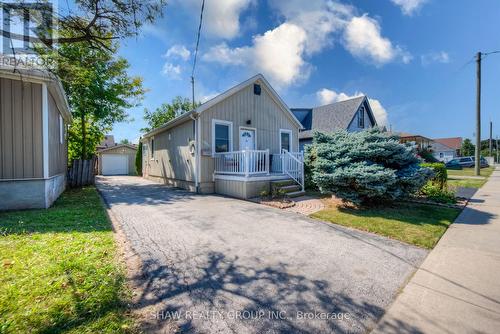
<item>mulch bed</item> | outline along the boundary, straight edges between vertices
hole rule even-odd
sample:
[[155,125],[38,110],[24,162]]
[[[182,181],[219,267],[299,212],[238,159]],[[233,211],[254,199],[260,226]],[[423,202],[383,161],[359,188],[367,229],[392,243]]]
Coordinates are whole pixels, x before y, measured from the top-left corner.
[[287,199],[279,199],[259,198],[253,198],[252,201],[261,204],[276,208],[282,209],[289,208],[295,206],[295,202],[291,200]]

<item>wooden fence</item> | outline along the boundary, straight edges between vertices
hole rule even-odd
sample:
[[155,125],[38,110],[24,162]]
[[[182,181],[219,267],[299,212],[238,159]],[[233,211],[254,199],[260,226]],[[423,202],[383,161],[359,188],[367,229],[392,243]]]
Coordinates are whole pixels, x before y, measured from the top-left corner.
[[95,183],[96,165],[97,160],[95,157],[89,160],[74,159],[71,167],[68,172],[68,185],[71,187],[79,187],[88,185],[92,185]]

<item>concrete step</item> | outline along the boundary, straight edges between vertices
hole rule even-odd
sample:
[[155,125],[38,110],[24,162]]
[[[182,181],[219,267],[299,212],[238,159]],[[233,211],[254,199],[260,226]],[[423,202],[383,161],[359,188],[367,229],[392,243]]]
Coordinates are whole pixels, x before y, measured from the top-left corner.
[[301,188],[302,187],[296,184],[295,184],[293,185],[282,186],[278,187],[278,188],[287,193],[289,193],[300,190]]
[[287,197],[292,198],[301,196],[305,195],[305,191],[300,190],[298,191],[290,192],[286,194]]

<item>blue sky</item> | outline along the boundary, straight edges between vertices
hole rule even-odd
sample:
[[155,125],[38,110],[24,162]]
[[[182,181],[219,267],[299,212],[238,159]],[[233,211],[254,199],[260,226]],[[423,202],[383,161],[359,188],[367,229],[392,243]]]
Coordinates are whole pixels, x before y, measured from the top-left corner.
[[[196,99],[202,102],[257,73],[263,73],[290,107],[314,106],[343,99],[363,93],[370,97],[379,123],[384,123],[395,130],[416,133],[431,137],[463,136],[472,137],[474,132],[475,92],[475,65],[473,58],[477,51],[487,52],[500,49],[500,21],[498,17],[500,2],[495,0],[462,1],[450,0],[363,0],[356,1],[301,0],[207,0],[201,38],[198,63],[196,70]],[[144,108],[153,109],[178,95],[191,97],[190,78],[201,0],[172,0],[165,10],[165,15],[153,25],[145,26],[140,36],[122,42],[120,54],[131,63],[130,74],[141,76],[148,91],[141,106],[129,111],[132,122],[116,124],[113,133],[117,140],[124,139],[136,140],[145,124],[142,118]],[[490,118],[494,123],[494,135],[500,134],[500,118],[498,98],[500,94],[500,54],[492,54],[483,61],[482,137],[487,138]]]

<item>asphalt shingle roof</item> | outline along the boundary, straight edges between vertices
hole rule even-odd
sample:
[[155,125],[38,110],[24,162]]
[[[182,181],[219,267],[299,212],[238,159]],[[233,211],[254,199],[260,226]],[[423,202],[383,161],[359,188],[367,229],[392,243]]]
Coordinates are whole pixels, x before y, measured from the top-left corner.
[[433,139],[433,141],[441,143],[441,144],[449,147],[455,149],[461,149],[462,143],[462,138],[460,137],[454,137],[450,138],[439,138]]
[[360,105],[364,100],[366,96],[360,96],[355,98],[318,107],[310,109],[291,109],[294,114],[304,127],[304,131],[299,132],[299,139],[312,138],[314,130],[329,132],[341,129],[347,129],[349,125]]

